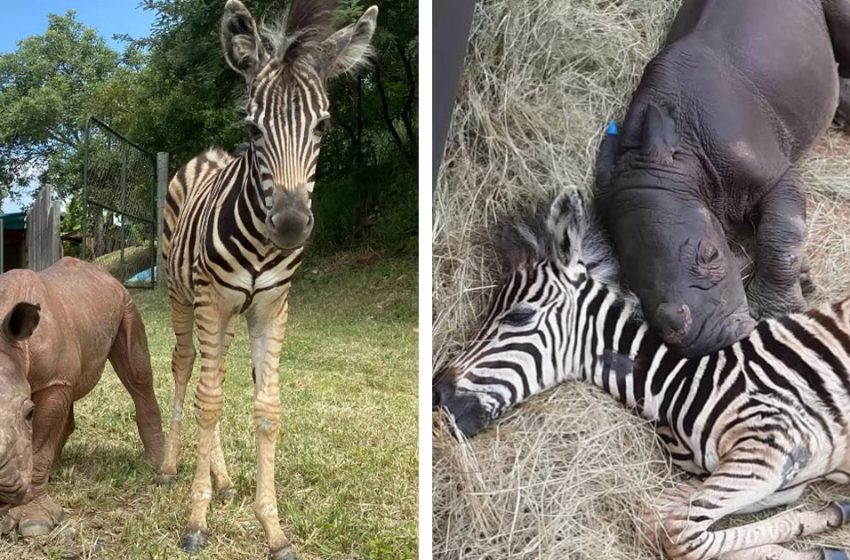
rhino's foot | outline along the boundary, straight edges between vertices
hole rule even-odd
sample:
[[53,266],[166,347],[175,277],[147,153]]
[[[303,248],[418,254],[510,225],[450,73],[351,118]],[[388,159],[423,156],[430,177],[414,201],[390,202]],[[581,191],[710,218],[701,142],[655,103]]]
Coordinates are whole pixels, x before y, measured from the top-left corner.
[[773,286],[755,285],[749,290],[747,295],[750,314],[756,320],[779,317],[792,313],[802,312],[808,307],[802,291],[802,282],[789,290],[781,290]]
[[804,272],[801,272],[800,279],[800,284],[801,292],[804,297],[810,297],[814,295],[817,291],[817,286],[808,270]]
[[25,504],[10,508],[6,514],[0,519],[0,533],[7,534],[17,529],[18,533],[24,537],[34,537],[47,535],[66,518],[65,512],[49,495],[45,494]]

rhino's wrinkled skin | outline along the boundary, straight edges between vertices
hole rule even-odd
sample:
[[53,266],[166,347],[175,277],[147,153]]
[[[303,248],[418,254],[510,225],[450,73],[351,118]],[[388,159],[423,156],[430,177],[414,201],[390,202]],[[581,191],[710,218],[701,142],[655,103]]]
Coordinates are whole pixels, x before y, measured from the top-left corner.
[[[624,282],[639,296],[646,319],[663,338],[689,356],[703,354],[731,344],[750,331],[755,319],[801,310],[805,304],[801,286],[801,272],[806,279],[803,246],[806,226],[803,183],[794,164],[812,145],[834,117],[839,106],[839,75],[850,78],[850,0],[686,0],[674,21],[663,49],[648,65],[632,99],[620,135],[606,135],[597,160],[597,208],[615,244]],[[755,233],[755,272],[746,289],[726,240],[728,234],[745,230]],[[841,106],[846,112],[850,95],[844,86]]]
[[15,529],[27,536],[47,533],[63,516],[62,508],[46,492],[49,474],[74,426],[73,403],[87,394],[98,382],[108,358],[135,404],[137,425],[144,446],[146,459],[157,466],[161,458],[163,443],[160,414],[154,393],[150,358],[143,324],[129,294],[120,283],[103,270],[75,259],[65,258],[44,271],[14,270],[0,275],[0,421],[0,511],[4,511],[0,525],[4,532]]

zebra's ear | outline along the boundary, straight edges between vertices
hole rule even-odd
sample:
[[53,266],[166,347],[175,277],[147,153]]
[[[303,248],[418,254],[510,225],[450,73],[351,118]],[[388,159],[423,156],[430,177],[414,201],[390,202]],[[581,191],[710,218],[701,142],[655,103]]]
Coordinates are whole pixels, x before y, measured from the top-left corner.
[[324,41],[322,51],[325,55],[321,63],[320,73],[329,79],[343,73],[352,71],[359,65],[367,62],[372,51],[370,43],[377,26],[378,6],[370,6],[356,22],[337,31]]
[[581,240],[585,227],[585,213],[584,204],[576,188],[571,188],[558,196],[551,205],[549,218],[547,224],[552,241],[554,245],[553,249],[556,255],[565,264],[570,265],[576,263],[581,255]]
[[257,31],[256,23],[247,8],[238,0],[228,0],[225,7],[220,26],[220,37],[226,61],[235,70],[243,75],[249,82],[255,77],[266,62],[267,54]]

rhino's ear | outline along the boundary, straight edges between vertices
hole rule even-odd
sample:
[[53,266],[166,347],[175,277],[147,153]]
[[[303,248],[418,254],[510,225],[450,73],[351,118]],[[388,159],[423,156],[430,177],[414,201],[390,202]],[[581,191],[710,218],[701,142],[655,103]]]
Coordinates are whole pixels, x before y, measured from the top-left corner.
[[552,203],[547,224],[551,238],[555,244],[554,251],[566,265],[576,264],[581,256],[581,240],[585,227],[585,213],[584,204],[576,188],[571,188],[558,196]]
[[40,305],[24,302],[20,302],[13,307],[4,320],[2,327],[3,335],[9,340],[15,342],[25,340],[31,336],[38,324],[40,319]]
[[619,151],[619,135],[617,126],[615,121],[611,121],[602,139],[598,153],[596,163],[596,190],[603,189],[607,186],[611,179],[611,175],[616,163],[616,159]]
[[674,121],[667,111],[649,103],[644,118],[641,150],[644,155],[656,158],[671,158],[678,147],[679,139]]

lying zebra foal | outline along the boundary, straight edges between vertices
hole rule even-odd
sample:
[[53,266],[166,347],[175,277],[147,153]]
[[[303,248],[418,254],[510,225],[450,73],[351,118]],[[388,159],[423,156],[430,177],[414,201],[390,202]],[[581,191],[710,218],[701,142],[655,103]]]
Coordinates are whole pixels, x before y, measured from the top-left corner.
[[579,379],[594,383],[646,418],[657,422],[659,434],[677,466],[704,477],[663,492],[649,516],[654,535],[671,559],[783,560],[850,559],[846,552],[830,549],[795,553],[777,544],[843,525],[850,517],[850,502],[833,502],[819,511],[795,510],[737,528],[712,530],[714,523],[730,514],[752,512],[797,500],[810,482],[823,479],[850,483],[850,300],[809,312],[761,322],[747,339],[709,355],[692,359],[676,358],[635,314],[637,303],[605,279],[611,268],[593,245],[580,197],[572,191],[561,196],[552,204],[548,217],[517,225],[500,243],[499,253],[507,268],[476,341],[435,376],[432,389],[433,405],[443,407],[453,416],[458,429],[470,437],[514,404],[565,380]]

